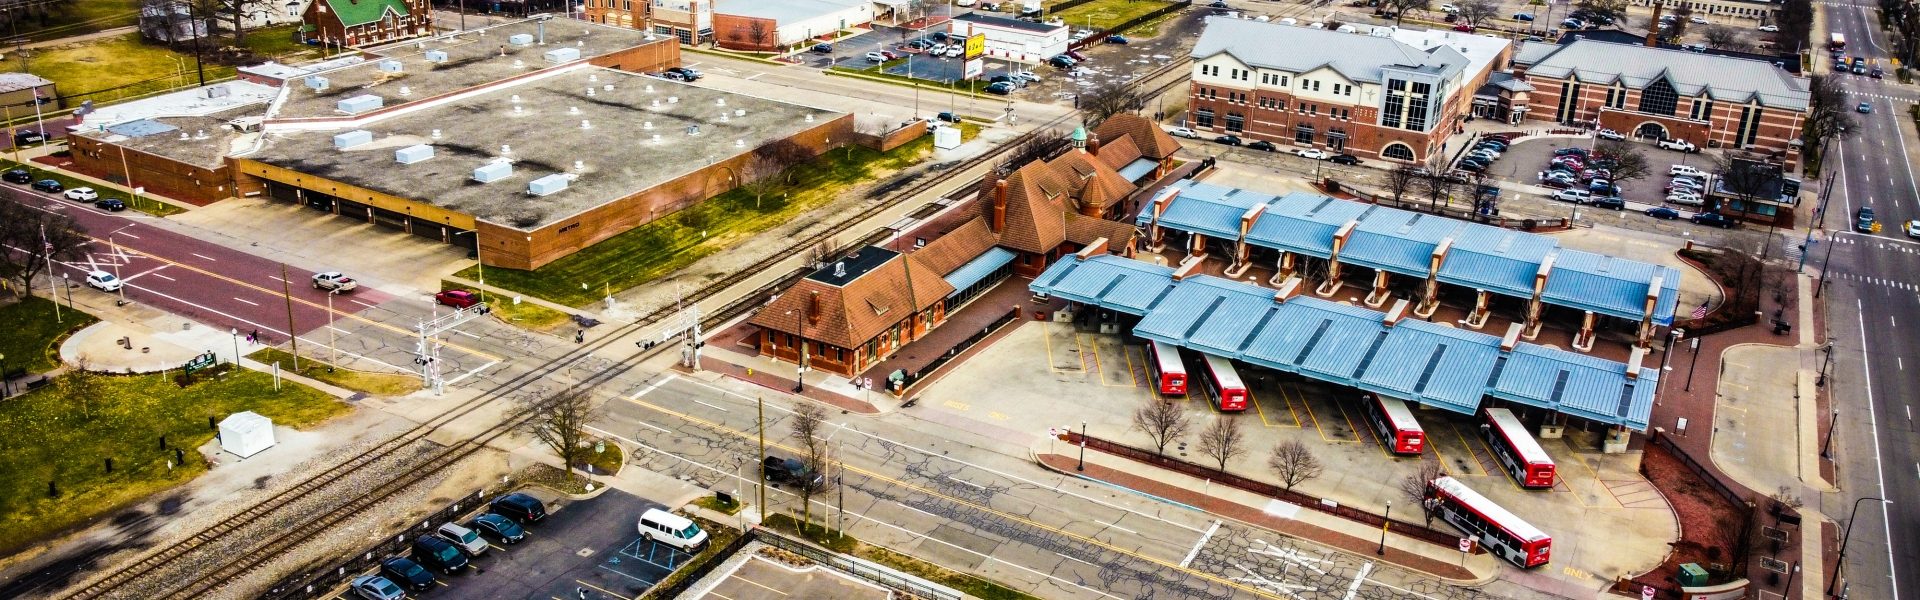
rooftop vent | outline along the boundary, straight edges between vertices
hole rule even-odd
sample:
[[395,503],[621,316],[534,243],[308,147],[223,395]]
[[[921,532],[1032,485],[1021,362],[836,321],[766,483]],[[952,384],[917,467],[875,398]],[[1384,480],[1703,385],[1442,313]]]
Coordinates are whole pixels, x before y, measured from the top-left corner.
[[736,139],[733,145],[737,148],[742,148],[746,145],[743,139]]
[[657,108],[660,106],[661,102],[658,98],[651,100],[651,107]]
[[595,89],[591,87],[585,89],[585,94],[590,97],[597,95]]
[[579,107],[575,106],[570,106],[568,111],[570,115],[576,115],[580,114]]
[[654,127],[652,121],[643,121],[643,130],[652,130]]
[[724,97],[716,99],[716,106],[726,106],[726,101]]
[[526,46],[534,43],[534,35],[522,33],[509,36],[509,44],[516,46]]
[[433,129],[431,132],[431,138],[436,140],[441,139],[442,133],[440,129]]
[[745,116],[747,112],[743,109],[736,109],[734,112],[734,116]]
[[580,123],[580,129],[590,129],[592,128],[591,124],[589,120],[582,120]]
[[411,96],[411,91],[409,87],[404,85],[399,87],[399,95],[404,96]]
[[814,122],[815,118],[813,114],[809,113],[804,116],[805,122]]
[[698,124],[694,125],[689,125],[686,130],[687,135],[692,136],[696,136],[700,134],[700,128]]
[[512,163],[505,161],[489,162],[475,169],[472,174],[472,180],[482,183],[487,183],[511,176],[513,171]]
[[340,100],[337,104],[337,110],[349,114],[356,114],[381,108],[385,101],[380,97],[369,93]]
[[655,91],[651,84],[647,84],[644,89],[645,92],[651,94]]
[[521,97],[516,94],[510,96],[510,100],[512,103],[517,104],[521,102]]
[[546,51],[543,55],[545,60],[549,63],[560,64],[579,60],[580,56],[580,49],[571,47],[560,47]]
[[524,110],[522,106],[518,105],[513,105],[513,114],[518,115],[523,114]]
[[723,113],[718,117],[718,121],[724,123],[729,122],[729,115]]
[[573,169],[576,171],[584,171],[586,168],[586,166],[582,160],[575,160],[573,164]]
[[615,86],[612,84],[603,84],[602,88],[604,92],[605,91],[613,91]]
[[434,150],[432,146],[425,144],[418,144],[396,150],[395,155],[396,162],[404,165],[408,165],[420,162],[428,159],[434,157]]
[[667,100],[669,104],[675,104],[679,101],[677,96],[669,96]]
[[845,264],[844,262],[836,262],[834,266],[834,277],[843,277],[846,275]]
[[210,99],[226,97],[230,96],[231,90],[225,85],[217,85],[204,88],[202,97]]
[[528,183],[527,194],[534,196],[546,196],[566,189],[570,181],[570,176],[557,173],[543,176]]
[[434,63],[446,63],[449,59],[448,53],[441,50],[429,50],[424,53],[425,60]]
[[343,150],[368,143],[372,141],[374,136],[372,132],[367,130],[356,130],[337,134],[333,138],[336,149]]
[[500,150],[500,154],[504,155],[508,155],[512,154],[512,150],[510,144],[502,144]]
[[658,144],[662,143],[662,136],[659,134],[652,134],[651,138],[653,143]]
[[399,73],[404,71],[403,63],[397,60],[390,60],[383,60],[378,62],[378,69],[383,72],[394,73]]
[[330,81],[325,77],[317,75],[311,75],[305,78],[306,86],[316,91],[322,91],[330,88]]
[[590,74],[589,77],[589,81],[592,82],[598,82],[598,79],[597,74]]

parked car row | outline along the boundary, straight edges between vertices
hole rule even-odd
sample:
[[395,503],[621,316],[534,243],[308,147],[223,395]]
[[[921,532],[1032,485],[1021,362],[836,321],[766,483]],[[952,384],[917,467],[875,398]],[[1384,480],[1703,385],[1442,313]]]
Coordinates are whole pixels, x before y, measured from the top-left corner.
[[1479,139],[1472,148],[1463,154],[1455,165],[1456,170],[1477,174],[1484,173],[1489,166],[1507,151],[1511,143],[1512,136],[1508,134],[1490,134]]
[[[1294,155],[1311,160],[1324,160],[1344,165],[1360,165],[1363,161],[1357,157],[1349,154],[1331,152],[1314,148],[1296,148],[1291,150]],[[1230,146],[1243,146],[1249,149],[1270,152],[1278,152],[1280,147],[1270,141],[1260,140],[1245,143],[1239,136],[1230,134],[1216,137],[1213,141]],[[1191,129],[1182,127],[1170,130],[1170,134],[1181,137],[1196,138],[1201,137]]]
[[376,571],[352,579],[349,588],[364,600],[399,600],[406,597],[408,591],[421,592],[432,589],[439,577],[451,576],[472,568],[474,560],[492,548],[490,541],[510,546],[524,540],[528,534],[524,527],[544,519],[547,513],[543,504],[531,496],[515,492],[496,498],[489,503],[487,512],[461,523],[450,522],[440,525],[431,533],[419,536],[410,544],[408,556],[391,556],[380,561]]
[[111,197],[104,197],[91,187],[65,188],[60,181],[52,179],[34,180],[31,172],[22,168],[16,168],[5,172],[0,178],[9,183],[28,185],[32,190],[48,193],[61,193],[66,199],[78,202],[90,202],[98,209],[114,212],[125,210],[127,206],[123,199]]

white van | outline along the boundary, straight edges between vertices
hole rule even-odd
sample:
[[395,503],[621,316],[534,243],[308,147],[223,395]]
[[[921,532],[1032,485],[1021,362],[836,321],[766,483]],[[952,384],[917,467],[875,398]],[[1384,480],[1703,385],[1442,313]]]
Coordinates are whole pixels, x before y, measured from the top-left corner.
[[710,536],[689,519],[658,509],[648,509],[639,519],[637,527],[640,534],[646,538],[687,552],[696,554],[703,550]]

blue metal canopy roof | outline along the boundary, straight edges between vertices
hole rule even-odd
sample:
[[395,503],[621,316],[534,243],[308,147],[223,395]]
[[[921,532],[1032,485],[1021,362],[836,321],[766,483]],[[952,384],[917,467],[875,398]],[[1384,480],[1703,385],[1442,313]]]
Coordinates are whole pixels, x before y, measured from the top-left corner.
[[944,278],[955,290],[955,295],[984,279],[1013,260],[1016,255],[1012,251],[996,246],[945,276]]
[[[1654,314],[1656,324],[1672,325],[1680,272],[1667,266],[1560,248],[1556,238],[1302,192],[1281,197],[1185,180],[1169,186],[1179,192],[1162,214],[1160,224],[1170,229],[1229,239],[1239,239],[1239,221],[1249,207],[1263,203],[1269,206],[1248,231],[1247,243],[1320,258],[1329,257],[1333,235],[1347,222],[1359,221],[1341,254],[1343,262],[1412,277],[1426,277],[1433,250],[1446,238],[1454,240],[1437,278],[1444,283],[1525,298],[1531,297],[1534,277],[1549,256],[1557,255],[1542,296],[1542,302],[1627,319],[1641,318],[1647,291],[1656,276],[1662,279]],[[1151,210],[1142,211],[1136,221],[1143,226],[1152,220]]]
[[1149,158],[1136,159],[1120,169],[1118,173],[1129,181],[1137,181],[1149,174],[1158,166],[1158,162]]
[[1604,423],[1646,430],[1657,382],[1656,369],[1637,368],[1638,379],[1627,377],[1626,364],[1523,342],[1503,353],[1499,337],[1406,317],[1388,327],[1383,312],[1306,296],[1277,301],[1275,290],[1205,274],[1173,281],[1174,269],[1109,255],[1098,255],[1083,260],[1071,256],[1049,267],[1031,286],[1033,291],[1142,316],[1133,333],[1141,337],[1466,414],[1475,414],[1483,397],[1489,396],[1554,410]]

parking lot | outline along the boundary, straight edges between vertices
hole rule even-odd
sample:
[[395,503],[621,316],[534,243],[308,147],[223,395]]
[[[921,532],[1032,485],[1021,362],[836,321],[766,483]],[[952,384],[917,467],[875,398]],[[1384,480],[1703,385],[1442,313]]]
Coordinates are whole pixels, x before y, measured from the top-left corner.
[[[1709,172],[1714,169],[1714,157],[1707,152],[1687,153],[1663,149],[1646,142],[1630,141],[1631,146],[1645,156],[1648,167],[1646,177],[1615,183],[1619,190],[1619,196],[1627,202],[1626,210],[1639,212],[1657,206],[1664,206],[1677,210],[1681,219],[1691,217],[1697,206],[1666,203],[1669,170],[1675,165],[1685,165]],[[1571,147],[1593,149],[1596,140],[1590,137],[1553,136],[1520,141],[1514,144],[1488,167],[1486,173],[1490,177],[1530,185],[1539,185],[1542,173],[1547,171],[1556,150]],[[1542,196],[1550,196],[1555,190],[1542,186],[1538,193]],[[1573,189],[1587,189],[1584,181]]]
[[[562,503],[547,500],[548,518],[527,527],[527,538],[512,546],[492,542],[484,553],[473,558],[473,568],[451,576],[436,575],[439,591],[464,599],[506,599],[545,598],[619,600],[632,598],[656,584],[689,556],[639,539],[635,524],[639,515],[649,508],[665,508],[657,503],[613,489],[595,498]],[[343,590],[336,597],[340,600],[359,600],[352,592]],[[551,494],[538,495],[545,501]]]
[[689,599],[712,598],[718,600],[783,600],[787,598],[814,598],[842,600],[883,600],[892,597],[890,591],[875,585],[856,580],[832,570],[817,566],[795,568],[775,563],[758,554],[739,564],[735,570],[705,593]]

